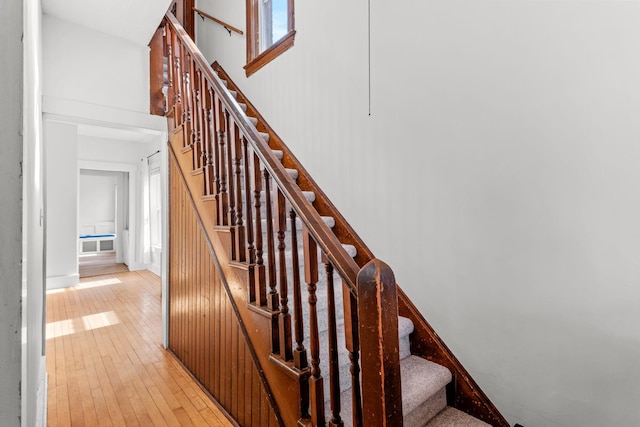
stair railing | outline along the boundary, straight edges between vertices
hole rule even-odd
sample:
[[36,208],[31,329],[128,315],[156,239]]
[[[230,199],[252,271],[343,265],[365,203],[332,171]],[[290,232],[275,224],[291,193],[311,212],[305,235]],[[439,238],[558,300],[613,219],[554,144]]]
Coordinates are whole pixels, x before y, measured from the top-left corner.
[[[164,22],[164,55],[168,58],[167,85],[167,115],[172,128],[182,128],[184,144],[183,152],[192,154],[193,174],[202,174],[204,198],[214,202],[216,227],[228,229],[231,235],[231,261],[247,266],[251,283],[248,290],[248,301],[259,311],[271,318],[271,360],[294,373],[300,380],[299,424],[317,426],[326,425],[324,401],[329,401],[329,425],[343,426],[338,365],[338,329],[336,311],[335,272],[342,279],[345,344],[351,364],[350,375],[353,425],[402,425],[397,325],[398,311],[395,280],[389,269],[374,258],[372,254],[289,151],[283,148],[277,134],[260,132],[175,18],[168,12]],[[320,325],[326,315],[328,341],[327,360],[321,360]],[[301,275],[307,286],[308,304],[303,304]],[[361,394],[360,373],[365,386],[378,392]],[[325,391],[324,380],[328,378],[328,400]],[[322,363],[328,364],[328,372],[321,370]],[[284,165],[295,165],[295,173]],[[309,325],[303,325],[306,313]]]

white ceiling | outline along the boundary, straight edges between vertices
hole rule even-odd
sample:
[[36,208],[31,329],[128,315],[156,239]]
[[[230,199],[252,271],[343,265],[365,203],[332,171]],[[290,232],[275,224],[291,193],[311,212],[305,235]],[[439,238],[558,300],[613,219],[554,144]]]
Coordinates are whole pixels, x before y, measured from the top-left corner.
[[141,45],[147,45],[169,6],[171,0],[60,0],[42,0],[43,13],[108,34],[120,37]]

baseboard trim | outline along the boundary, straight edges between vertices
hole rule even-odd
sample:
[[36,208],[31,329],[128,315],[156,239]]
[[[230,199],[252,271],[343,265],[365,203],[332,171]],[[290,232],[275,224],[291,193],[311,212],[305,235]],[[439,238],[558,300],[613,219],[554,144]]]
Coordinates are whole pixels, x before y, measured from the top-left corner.
[[[36,412],[36,427],[47,427],[48,397],[48,374],[45,369],[41,378],[40,384],[37,391],[37,401],[38,406]],[[43,356],[44,365],[46,365],[45,359]]]
[[79,274],[75,274],[67,275],[63,276],[59,276],[47,277],[46,284],[48,290],[53,289],[57,289],[71,287],[79,285]]

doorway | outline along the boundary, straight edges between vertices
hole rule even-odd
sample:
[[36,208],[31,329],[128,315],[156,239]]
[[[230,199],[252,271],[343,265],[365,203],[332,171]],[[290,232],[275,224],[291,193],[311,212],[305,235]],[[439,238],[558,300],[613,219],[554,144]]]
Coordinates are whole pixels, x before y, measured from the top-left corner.
[[129,185],[129,172],[86,169],[80,169],[78,200],[78,217],[79,239],[78,243],[79,265],[79,274],[81,278],[103,274],[127,271],[127,245],[122,243],[127,240],[129,211],[128,199]]

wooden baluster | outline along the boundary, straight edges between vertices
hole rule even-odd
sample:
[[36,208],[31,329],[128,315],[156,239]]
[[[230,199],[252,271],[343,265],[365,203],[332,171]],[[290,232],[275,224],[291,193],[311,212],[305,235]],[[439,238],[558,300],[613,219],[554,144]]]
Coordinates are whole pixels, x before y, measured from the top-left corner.
[[[273,217],[272,213],[273,209],[271,198],[271,178],[266,168],[263,172],[264,182],[266,217],[267,241],[268,275],[268,281],[269,291],[267,297],[267,307],[272,311],[278,311],[278,294],[276,288],[276,273],[275,250],[274,240]],[[279,330],[277,317],[272,317],[272,353],[280,353],[279,340],[278,336]]]
[[198,124],[197,135],[199,142],[199,169],[202,169],[204,176],[204,169],[206,165],[207,150],[206,145],[208,121],[207,108],[207,81],[201,70],[199,68],[197,72],[198,76]]
[[219,110],[217,122],[218,122],[218,136],[217,165],[219,188],[219,209],[218,207],[219,216],[218,225],[229,225],[227,213],[228,209],[227,175],[225,158],[226,148],[227,132],[229,120],[228,117],[228,113],[218,100]]
[[170,25],[166,24],[165,27],[165,35],[164,39],[165,43],[165,52],[167,59],[167,71],[168,75],[167,90],[167,112],[171,111],[172,107],[176,105],[174,81],[175,70],[173,41],[173,30]]
[[[286,362],[292,358],[291,316],[289,312],[288,301],[288,285],[285,236],[287,227],[286,214],[286,202],[283,194],[278,188],[277,196],[278,232],[277,230],[278,242],[279,266],[279,281],[280,303],[279,328],[281,356]],[[292,248],[293,251],[298,248]]]
[[262,223],[261,206],[262,176],[260,168],[260,162],[258,157],[254,152],[253,161],[254,193],[255,223],[255,248],[256,256],[255,279],[255,283],[257,303],[260,306],[267,306],[266,280],[265,275],[265,268],[263,260],[263,246]]
[[233,153],[234,143],[237,132],[237,125],[230,120],[228,112],[226,112],[227,126],[228,131],[227,134],[227,142],[226,155],[223,159],[226,164],[227,177],[226,179],[227,183],[228,199],[227,224],[231,227],[232,237],[231,241],[234,246],[232,249],[232,259],[236,259],[235,254],[236,250],[235,246],[234,229],[233,227],[236,221],[235,196],[235,183],[233,178],[234,168]]
[[246,258],[249,265],[249,301],[254,304],[256,300],[255,274],[256,252],[254,242],[254,228],[252,206],[252,199],[253,195],[251,189],[252,184],[250,164],[250,153],[247,140],[243,135],[241,139],[243,152],[244,184],[244,201],[246,216],[246,231],[247,245]]
[[199,147],[200,143],[199,136],[199,90],[198,71],[194,60],[190,60],[190,81],[191,85],[190,90],[191,107],[190,105],[191,127],[191,143],[192,153],[191,151],[193,170],[195,171],[199,169],[200,161],[200,156]]
[[335,304],[334,285],[333,274],[334,270],[333,266],[323,253],[323,261],[325,268],[327,283],[327,289],[328,343],[329,349],[328,353],[329,363],[329,379],[330,397],[331,419],[329,422],[329,427],[343,427],[343,422],[340,415],[341,410],[340,393],[340,383],[337,338],[336,309]]
[[194,116],[193,123],[194,145],[193,158],[194,156],[194,169],[200,170],[204,167],[203,158],[203,153],[204,153],[202,137],[203,129],[203,109],[202,73],[195,63],[195,61],[193,61],[195,72],[193,73],[194,77],[193,94],[194,92]]
[[[302,370],[307,368],[307,353],[303,343],[304,339],[304,325],[302,303],[302,299],[298,243],[295,211],[291,209],[290,214],[291,240],[292,256],[292,269],[293,273],[292,282],[293,289],[294,333],[296,342],[296,346],[293,352],[293,359],[294,365],[297,369]],[[309,411],[308,380],[304,380],[300,387],[301,397],[301,418],[309,418]]]
[[235,260],[241,262],[246,262],[246,252],[245,229],[243,218],[243,213],[242,176],[242,143],[238,128],[234,124],[234,138],[233,161],[235,176],[235,182],[234,186],[235,192],[235,224],[236,228],[235,233],[235,241],[236,255]]
[[174,118],[176,127],[181,126],[183,123],[182,89],[182,82],[183,78],[182,74],[181,55],[181,47],[176,37],[175,31],[172,34],[172,43],[174,51],[174,56],[173,58],[175,71],[174,74],[175,81],[174,86],[175,99],[174,104]]
[[362,411],[360,375],[359,352],[359,339],[357,309],[357,298],[351,293],[347,283],[343,280],[342,292],[343,296],[344,316],[345,344],[349,353],[351,382],[352,406],[352,425],[355,427],[362,427]]
[[397,292],[394,275],[390,268],[378,259],[373,259],[360,270],[357,276],[359,333],[362,358],[362,388],[367,391],[363,398],[363,425],[390,426],[401,426],[403,421],[399,353]]
[[203,107],[203,132],[202,136],[203,142],[203,161],[204,171],[203,175],[204,183],[204,192],[206,196],[210,196],[214,195],[214,184],[213,151],[212,142],[213,106],[213,95],[212,97],[213,90],[206,79],[202,79]]
[[[198,120],[199,124],[198,129],[198,135],[200,143],[199,148],[200,153],[199,160],[199,167],[203,173],[203,181],[204,179],[204,169],[206,165],[206,147],[207,113],[206,102],[207,98],[206,85],[206,79],[199,67],[198,70],[198,102],[199,106],[198,113]],[[203,191],[206,187],[206,184],[203,188]]]
[[212,97],[212,110],[213,114],[212,125],[213,128],[212,133],[212,150],[214,174],[214,188],[216,203],[216,217],[215,221],[216,225],[222,225],[220,209],[221,209],[221,185],[220,180],[221,176],[220,163],[219,143],[221,124],[223,120],[222,117],[222,109],[220,105],[220,101],[218,95],[213,90],[211,91]]
[[312,426],[325,426],[324,403],[324,393],[323,380],[320,369],[319,350],[319,340],[318,321],[316,304],[317,300],[316,292],[318,279],[318,255],[316,243],[305,228],[303,232],[304,261],[305,271],[305,281],[307,284],[309,296],[309,318],[310,340],[311,374],[309,381],[310,405]]
[[294,324],[294,332],[296,343],[296,347],[293,351],[294,359],[294,365],[299,369],[304,369],[308,366],[306,350],[303,343],[304,339],[304,325],[302,305],[302,297],[300,277],[300,270],[298,244],[296,221],[296,214],[293,208],[290,212],[291,239],[292,257],[292,268],[293,272],[292,283],[293,288]]
[[[183,62],[184,86],[183,90],[184,102],[183,122],[184,138],[184,145],[185,149],[189,148],[193,149],[193,138],[192,115],[193,112],[192,107],[193,101],[191,87],[192,84],[190,71],[193,64],[189,54],[185,52]],[[192,165],[192,170],[194,166]]]

